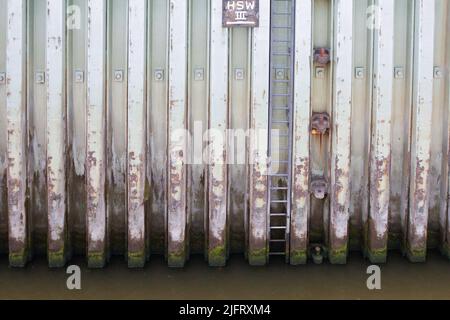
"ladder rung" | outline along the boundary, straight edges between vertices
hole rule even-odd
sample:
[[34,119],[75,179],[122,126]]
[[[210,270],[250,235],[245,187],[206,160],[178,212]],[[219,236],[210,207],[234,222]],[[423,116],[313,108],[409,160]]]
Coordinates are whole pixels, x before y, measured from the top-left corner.
[[285,124],[291,122],[287,120],[273,120],[272,123],[277,124]]
[[285,213],[274,213],[269,215],[272,217],[287,217],[287,214]]
[[287,177],[290,175],[286,174],[272,174],[269,176],[276,177]]
[[271,203],[286,203],[289,201],[285,200],[271,200]]
[[287,241],[284,239],[273,239],[268,241],[271,241],[269,242],[276,243],[283,243]]
[[278,97],[289,97],[292,95],[289,93],[287,94],[275,93],[274,92],[273,96]]
[[270,229],[275,230],[285,230],[288,228],[285,226],[271,226]]

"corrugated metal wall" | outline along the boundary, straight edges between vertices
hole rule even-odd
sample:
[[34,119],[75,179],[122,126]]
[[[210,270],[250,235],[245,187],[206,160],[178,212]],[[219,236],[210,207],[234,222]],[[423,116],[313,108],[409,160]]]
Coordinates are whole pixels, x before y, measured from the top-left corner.
[[[177,128],[203,134],[209,127],[225,134],[226,130],[269,129],[271,6],[269,0],[260,0],[260,24],[258,28],[222,28],[222,0],[0,0],[0,232],[0,252],[9,253],[11,266],[22,266],[36,255],[47,255],[51,267],[63,266],[73,255],[86,254],[90,267],[103,267],[111,255],[125,255],[130,267],[141,267],[154,254],[164,254],[170,266],[183,266],[192,254],[204,254],[211,266],[223,266],[231,253],[244,253],[253,266],[269,263],[269,210],[267,165],[268,139],[249,136],[243,164],[228,164],[233,150],[225,143],[213,144],[210,164],[202,162],[203,150],[216,136],[192,144],[190,153]],[[361,250],[374,262],[386,262],[388,249],[402,250],[412,261],[425,261],[427,248],[440,248],[444,254],[450,255],[449,197],[450,3],[446,0],[295,0],[294,102],[293,107],[290,226],[286,226],[289,244],[288,261],[293,264],[306,263],[312,247],[321,246],[331,263],[345,263],[349,250]],[[314,118],[329,117],[330,128],[322,132],[314,131]],[[330,51],[331,63],[321,64],[313,57],[322,47]],[[325,198],[313,194],[316,183],[325,183]],[[248,146],[260,145],[256,152]],[[188,154],[189,164],[182,163]]]

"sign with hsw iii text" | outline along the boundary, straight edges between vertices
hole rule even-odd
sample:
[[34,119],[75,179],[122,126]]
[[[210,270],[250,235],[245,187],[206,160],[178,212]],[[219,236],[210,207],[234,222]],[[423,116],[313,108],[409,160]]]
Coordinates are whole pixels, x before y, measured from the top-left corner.
[[223,0],[223,27],[239,27],[237,26],[246,27],[259,27],[259,0]]

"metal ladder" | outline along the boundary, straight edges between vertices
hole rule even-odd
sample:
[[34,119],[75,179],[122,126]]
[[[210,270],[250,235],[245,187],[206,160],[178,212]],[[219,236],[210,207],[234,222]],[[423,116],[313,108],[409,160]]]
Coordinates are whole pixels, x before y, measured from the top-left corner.
[[[293,85],[294,63],[294,52],[295,0],[271,0],[271,18],[270,83],[269,126],[269,155],[271,159],[271,165],[269,171],[269,196],[270,202],[268,212],[268,238],[269,256],[285,256],[289,261],[291,194],[292,134],[293,116]],[[274,134],[275,129],[278,133]]]

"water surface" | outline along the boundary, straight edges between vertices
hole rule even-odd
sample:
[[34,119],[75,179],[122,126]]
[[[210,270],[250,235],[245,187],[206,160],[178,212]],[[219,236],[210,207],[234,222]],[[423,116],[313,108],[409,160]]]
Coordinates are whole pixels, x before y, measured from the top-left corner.
[[233,256],[226,268],[214,269],[208,267],[201,257],[193,257],[185,269],[168,269],[162,257],[153,257],[144,270],[129,270],[121,258],[114,258],[106,269],[100,270],[88,270],[82,257],[71,262],[82,266],[82,291],[69,291],[66,287],[67,276],[64,269],[48,270],[45,259],[34,260],[26,269],[10,269],[7,265],[7,257],[0,258],[0,299],[228,299],[450,299],[450,262],[437,253],[431,252],[426,264],[411,264],[399,254],[391,253],[387,265],[382,266],[382,291],[369,291],[366,286],[368,263],[357,253],[352,254],[347,266],[336,266],[325,264],[318,266],[311,264],[299,267],[294,267],[284,264],[284,260],[272,260],[269,266],[260,268],[250,267],[241,256]]

